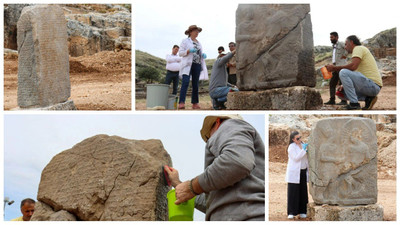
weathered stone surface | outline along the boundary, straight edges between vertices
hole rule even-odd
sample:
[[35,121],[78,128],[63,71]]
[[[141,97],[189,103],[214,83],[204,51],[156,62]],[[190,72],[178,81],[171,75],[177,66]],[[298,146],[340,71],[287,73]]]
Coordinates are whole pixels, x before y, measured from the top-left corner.
[[318,221],[383,221],[383,215],[384,211],[382,206],[377,204],[368,205],[352,206],[345,206],[317,205],[314,203],[308,203],[308,214],[311,220]]
[[120,12],[113,14],[92,13],[86,14],[74,14],[66,15],[68,32],[68,47],[71,56],[91,55],[101,51],[112,50],[119,50],[123,49],[127,50],[131,50],[130,40],[131,34],[131,15],[129,11],[120,11]]
[[17,50],[17,23],[19,18],[21,14],[22,9],[26,6],[28,6],[28,4],[5,4],[4,9],[4,48],[8,48],[10,49]]
[[13,110],[11,111],[24,110],[28,110],[49,111],[53,111],[58,110],[56,111],[63,110],[61,111],[73,110],[77,110],[77,108],[75,106],[73,101],[72,100],[68,100],[68,101],[61,103],[60,103],[53,105],[41,108],[22,108],[18,107],[10,110]]
[[18,44],[18,104],[20,108],[35,107],[44,107],[67,101],[70,96],[69,63],[69,59],[67,45],[67,38],[66,21],[62,9],[56,5],[37,5],[25,7],[22,11],[20,18],[17,25],[18,32],[17,36]]
[[331,204],[346,205],[375,204],[377,201],[377,144],[376,127],[373,120],[365,118],[342,117],[340,118],[331,118],[323,119],[317,122],[314,127],[309,138],[309,148],[308,152],[310,183],[310,192],[316,204]]
[[39,201],[35,204],[35,212],[32,217],[30,221],[76,221],[76,219],[74,215],[64,210],[61,210],[57,212],[53,211],[51,207],[46,204]]
[[77,144],[70,149],[62,152],[55,156],[45,168],[42,173],[37,199],[51,207],[56,212],[64,210],[72,214],[79,220],[116,220],[120,221],[133,220],[168,220],[166,193],[170,189],[162,183],[161,165],[171,165],[170,155],[164,150],[162,143],[158,140],[148,140],[142,141],[125,139],[117,136],[98,135],[87,139]]
[[312,88],[307,87],[303,86],[296,86],[298,87],[278,88],[269,90],[259,91],[254,92],[250,91],[230,92],[228,95],[228,100],[226,104],[228,109],[253,110],[314,110],[319,109],[322,105],[322,101],[321,96],[319,92]]
[[301,86],[315,86],[316,80],[314,70],[313,38],[309,4],[239,4],[236,14],[237,69],[238,81],[238,86],[240,90],[260,90],[280,87]]
[[[83,5],[71,5],[59,4],[63,9],[67,20],[68,42],[68,49],[71,56],[91,55],[101,51],[110,51],[123,49],[130,50],[130,45],[126,41],[121,43],[121,38],[131,38],[131,14],[129,10],[121,5],[103,4],[96,4],[92,7],[87,4]],[[22,9],[29,4],[5,4],[4,13],[4,47],[17,50],[17,22],[20,16]],[[79,11],[89,11],[89,13],[75,14]],[[98,12],[108,12],[106,13],[95,13]]]

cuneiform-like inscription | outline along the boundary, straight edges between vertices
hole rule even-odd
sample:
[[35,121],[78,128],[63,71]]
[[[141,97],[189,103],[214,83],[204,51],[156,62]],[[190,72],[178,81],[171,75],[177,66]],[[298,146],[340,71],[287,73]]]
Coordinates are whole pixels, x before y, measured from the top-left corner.
[[64,102],[70,97],[69,62],[66,21],[62,9],[56,5],[37,5],[25,7],[17,24],[18,30],[17,37],[19,57],[18,82],[18,104],[21,108],[36,107],[44,107]]

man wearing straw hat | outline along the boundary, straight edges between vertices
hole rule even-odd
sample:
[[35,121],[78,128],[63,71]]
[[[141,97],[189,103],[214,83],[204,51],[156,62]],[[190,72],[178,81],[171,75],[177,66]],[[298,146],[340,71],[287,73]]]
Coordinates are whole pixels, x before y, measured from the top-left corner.
[[196,196],[196,208],[206,213],[206,220],[216,221],[214,220],[224,221],[233,220],[238,221],[265,220],[265,176],[264,172],[265,152],[265,146],[260,136],[256,130],[239,115],[211,115],[205,117],[201,131],[201,136],[206,143],[205,152],[205,169],[203,173],[192,179],[184,182],[180,182],[178,171],[173,168],[164,167],[172,184],[175,188],[176,192],[176,200],[175,204],[180,204]]

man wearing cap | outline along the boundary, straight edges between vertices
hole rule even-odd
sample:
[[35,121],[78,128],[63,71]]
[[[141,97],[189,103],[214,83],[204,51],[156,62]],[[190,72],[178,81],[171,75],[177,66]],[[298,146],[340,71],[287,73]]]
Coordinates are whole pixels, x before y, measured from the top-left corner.
[[361,107],[358,101],[365,101],[365,106],[361,109],[366,110],[372,109],[377,100],[377,96],[383,86],[382,79],[375,60],[373,56],[367,48],[361,45],[360,39],[354,35],[352,35],[346,38],[345,47],[347,52],[352,54],[352,58],[351,63],[342,66],[328,65],[326,67],[328,71],[339,71],[339,77],[342,83],[342,86],[346,96],[350,102],[344,109],[351,110],[359,110]]
[[213,108],[217,110],[226,109],[224,104],[227,100],[227,96],[230,90],[238,91],[237,87],[227,82],[228,76],[226,69],[226,65],[229,60],[235,55],[236,51],[237,50],[233,50],[233,51],[227,54],[224,52],[219,52],[219,55],[215,62],[214,62],[209,83],[209,94],[212,100]]
[[35,205],[35,201],[34,200],[30,198],[27,198],[21,201],[20,209],[23,215],[17,218],[10,220],[13,221],[30,221],[31,218],[34,212]]
[[175,188],[177,201],[174,204],[180,204],[196,196],[196,208],[206,213],[206,220],[217,221],[226,221],[230,220],[239,221],[261,221],[265,220],[265,177],[264,173],[265,165],[265,146],[260,136],[256,130],[239,115],[218,115],[214,116],[208,116],[204,119],[203,126],[200,132],[203,139],[206,143],[205,154],[205,169],[203,173],[193,179],[183,182],[179,181],[179,175],[177,170],[172,168],[164,168],[167,173],[172,184]]

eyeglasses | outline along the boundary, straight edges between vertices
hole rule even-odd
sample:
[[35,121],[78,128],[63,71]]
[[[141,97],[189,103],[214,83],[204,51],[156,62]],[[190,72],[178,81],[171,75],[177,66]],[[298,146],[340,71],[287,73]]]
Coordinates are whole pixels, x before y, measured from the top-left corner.
[[300,137],[296,138],[297,141],[301,139],[301,135]]

